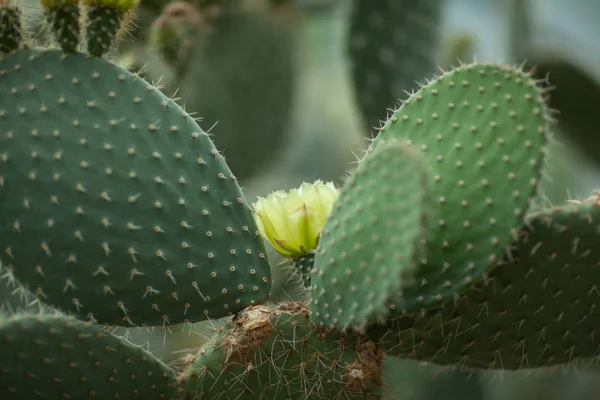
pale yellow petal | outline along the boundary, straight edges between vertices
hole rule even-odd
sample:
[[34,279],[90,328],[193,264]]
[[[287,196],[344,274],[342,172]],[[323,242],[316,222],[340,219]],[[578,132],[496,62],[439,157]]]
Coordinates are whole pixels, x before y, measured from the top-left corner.
[[323,183],[320,179],[312,184],[304,183],[298,188],[288,191],[275,191],[265,198],[258,197],[257,202],[253,205],[260,233],[264,236],[279,253],[289,257],[299,257],[317,248],[319,236],[338,196],[338,191],[332,182]]
[[276,239],[278,235],[278,233],[273,225],[271,220],[267,214],[256,212],[255,215],[257,216],[256,221],[260,232],[263,237],[273,246],[275,250],[283,254],[286,250],[280,246]]

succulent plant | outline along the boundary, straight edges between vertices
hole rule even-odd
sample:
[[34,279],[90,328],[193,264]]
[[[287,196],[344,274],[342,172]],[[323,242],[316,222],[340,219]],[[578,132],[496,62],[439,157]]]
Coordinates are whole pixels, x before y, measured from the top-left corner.
[[[236,5],[237,1],[219,1],[209,0],[196,5],[185,2],[173,2],[166,5],[161,15],[152,26],[152,44],[175,72],[173,81],[167,85],[170,92],[177,91],[187,107],[201,117],[215,142],[226,158],[231,169],[244,185],[248,178],[270,162],[269,155],[282,147],[286,137],[285,132],[291,113],[294,85],[294,39],[290,27],[261,12]],[[232,109],[236,109],[237,118],[229,118]],[[264,113],[270,113],[270,118],[264,119]]]
[[[472,63],[458,66],[426,82],[391,114],[354,172],[340,189],[318,181],[288,193],[275,193],[252,206],[207,133],[178,104],[143,79],[102,57],[113,43],[122,22],[135,3],[97,0],[87,3],[82,33],[65,17],[79,7],[75,1],[45,2],[61,48],[32,48],[19,40],[19,10],[2,2],[0,78],[0,233],[2,278],[18,292],[50,307],[41,311],[0,316],[0,389],[4,398],[283,399],[378,399],[391,390],[383,379],[386,355],[475,369],[519,369],[574,364],[585,366],[596,364],[600,336],[592,314],[600,291],[595,275],[600,195],[554,207],[535,207],[544,194],[539,187],[548,170],[547,144],[551,141],[545,91],[524,69],[508,65]],[[115,334],[114,327],[162,327],[227,318],[213,337],[168,366],[147,350]],[[302,302],[270,300],[272,267],[266,254],[269,243],[287,259],[304,295]],[[88,52],[82,50],[79,38],[85,33]]]
[[439,66],[443,2],[439,0],[352,0],[349,32],[348,51],[356,95],[356,102],[365,121],[366,128],[376,135],[380,126],[386,119],[386,109],[394,109],[399,98],[404,98],[406,93],[418,87],[418,82],[436,72]]
[[195,49],[194,44],[199,38],[201,29],[205,23],[204,18],[199,8],[192,3],[187,1],[174,1],[166,5],[159,16],[153,23],[150,32],[150,43],[158,48],[158,52],[167,63],[171,64],[178,76],[184,76],[190,66],[190,59]]

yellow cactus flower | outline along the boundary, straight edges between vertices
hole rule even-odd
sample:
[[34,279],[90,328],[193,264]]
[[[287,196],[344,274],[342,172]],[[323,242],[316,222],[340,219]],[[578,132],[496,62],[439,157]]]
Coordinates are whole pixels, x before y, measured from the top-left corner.
[[293,189],[288,192],[280,190],[274,192],[265,198],[261,197],[253,204],[255,219],[261,234],[274,248],[279,253],[288,257],[300,257],[317,248],[320,234],[325,225],[327,219],[338,196],[338,191],[332,182],[323,183],[320,179],[312,184],[304,183],[297,189]]

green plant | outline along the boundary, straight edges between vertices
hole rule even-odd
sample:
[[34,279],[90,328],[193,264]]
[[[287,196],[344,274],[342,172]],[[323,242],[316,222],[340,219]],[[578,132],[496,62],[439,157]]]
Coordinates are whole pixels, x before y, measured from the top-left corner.
[[[597,363],[598,335],[593,315],[599,291],[595,272],[600,194],[559,207],[535,207],[543,195],[539,185],[549,166],[546,151],[550,138],[544,90],[521,68],[491,64],[465,64],[444,73],[422,86],[394,111],[347,182],[332,196],[319,181],[296,192],[274,194],[282,201],[266,201],[254,214],[231,171],[207,135],[181,107],[147,82],[106,59],[81,51],[78,33],[54,23],[62,49],[29,48],[18,40],[18,12],[4,1],[0,9],[3,55],[0,61],[0,235],[3,278],[26,298],[33,295],[52,309],[0,317],[0,389],[6,399],[32,398],[259,399],[381,398],[390,388],[383,378],[386,355],[468,368],[509,369]],[[214,337],[170,366],[146,350],[113,333],[111,326],[164,327],[228,317]],[[304,300],[270,302],[271,272],[263,237],[284,251]],[[81,8],[72,1],[52,3],[53,15],[85,11],[88,19],[104,9],[109,15],[129,13],[135,2],[94,1]],[[93,18],[83,31],[94,52],[106,52],[115,41],[115,18]]]
[[[284,133],[291,114],[294,85],[294,68],[293,61],[295,44],[291,28],[275,20],[269,15],[242,7],[235,1],[211,1],[196,6],[185,2],[173,2],[168,4],[152,26],[153,46],[159,51],[167,63],[173,68],[174,80],[168,85],[172,91],[177,90],[187,107],[197,113],[209,129],[211,137],[227,159],[229,166],[243,184],[252,175],[269,163],[269,155],[282,147],[286,137]],[[236,118],[230,118],[231,109],[236,109]],[[270,113],[270,118],[263,118],[266,113]]]
[[440,62],[439,57],[441,33],[443,2],[439,0],[353,0],[349,25],[348,53],[352,70],[352,78],[356,95],[356,102],[364,119],[365,127],[377,135],[377,129],[386,119],[386,110],[395,108],[399,98],[404,98],[406,93],[418,87],[417,83],[426,77],[435,73]]

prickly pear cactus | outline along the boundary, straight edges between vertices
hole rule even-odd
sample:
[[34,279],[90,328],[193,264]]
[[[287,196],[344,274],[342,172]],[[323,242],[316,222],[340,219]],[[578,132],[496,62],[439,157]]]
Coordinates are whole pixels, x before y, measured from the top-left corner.
[[86,28],[87,38],[87,49],[90,54],[99,57],[106,53],[114,42],[117,36],[118,31],[121,29],[122,23],[128,12],[136,7],[140,0],[114,0],[110,1],[104,0],[85,0],[84,2],[88,8],[86,17],[88,24]]
[[[412,92],[422,80],[437,71],[442,8],[442,0],[353,0],[350,19],[348,49],[356,95],[356,101],[362,113],[366,124],[365,128],[370,130],[380,127],[382,122],[386,120],[386,109],[393,109],[398,101],[406,97],[406,92]],[[375,129],[372,134],[378,134]]]
[[21,40],[21,25],[20,18],[21,10],[5,6],[4,2],[0,2],[0,25],[5,27],[0,34],[0,52],[4,53],[15,50],[19,47]]
[[176,1],[166,4],[161,13],[151,26],[149,39],[151,46],[155,47],[160,57],[174,70],[175,76],[179,79],[186,74],[191,66],[190,60],[197,49],[196,42],[202,35],[202,30],[205,29],[205,17],[202,13],[200,8],[188,1]]
[[76,51],[80,41],[80,23],[81,11],[79,6],[80,0],[42,0],[42,4],[46,10],[45,12],[48,23],[54,32],[57,42],[65,53],[72,53]]
[[[406,185],[398,167],[396,177],[387,171],[393,163],[380,161],[378,174],[360,176],[358,167],[356,177],[362,181],[355,191],[352,185],[346,185],[347,193],[340,195],[346,200],[338,206],[323,232],[322,247],[315,257],[315,273],[313,277],[314,309],[316,321],[324,325],[347,326],[369,322],[362,310],[372,308],[374,313],[389,314],[417,313],[426,308],[437,307],[481,278],[500,262],[522,226],[524,217],[536,195],[544,163],[544,149],[547,140],[543,93],[526,73],[518,69],[493,65],[464,65],[442,75],[416,92],[395,111],[372,144],[371,149],[395,143],[408,145],[423,156],[434,205],[427,214],[428,222],[423,234],[418,238],[425,250],[417,253],[417,266],[412,279],[401,279],[396,273],[381,273],[381,265],[409,265],[386,249],[390,240],[398,240],[391,232],[382,237],[385,228],[378,229],[376,234],[355,236],[358,229],[377,222],[392,223],[387,215],[407,216],[407,212],[390,212],[386,199],[403,198],[386,186],[377,186],[383,179],[393,185]],[[364,295],[345,297],[344,292],[354,276],[345,272],[346,258],[371,266],[373,271],[363,268],[371,285],[364,287]],[[366,156],[362,164],[375,163],[383,157],[373,153]],[[391,276],[400,281],[388,289],[380,290],[388,284]],[[341,205],[345,204],[355,209],[353,218]],[[333,280],[340,286],[328,287],[326,283]],[[413,200],[412,209],[424,202]],[[412,173],[420,170],[416,167],[410,169]]]
[[209,398],[218,397],[244,399],[284,399],[337,398],[378,399],[382,392],[381,379],[383,353],[367,338],[344,338],[341,332],[331,332],[314,326],[310,320],[310,313],[306,305],[299,303],[282,303],[276,306],[257,306],[247,308],[226,330],[209,341],[194,355],[190,355],[184,362],[184,371],[178,378],[185,390],[196,398]]
[[529,215],[513,251],[514,258],[492,272],[486,280],[456,300],[448,301],[442,308],[432,310],[425,315],[400,318],[390,323],[389,331],[382,327],[374,327],[373,336],[381,335],[377,343],[391,353],[408,358],[425,359],[442,365],[453,364],[471,368],[494,369],[523,369],[568,364],[582,368],[595,365],[600,340],[597,334],[598,325],[593,316],[600,294],[598,277],[596,273],[600,219],[600,193],[596,193],[584,201],[574,201],[567,205],[538,211]]
[[[329,304],[335,304],[337,309],[346,312],[335,312],[331,325],[352,326],[376,322],[385,308],[389,309],[389,297],[402,289],[402,284],[414,278],[414,272],[425,253],[421,241],[425,233],[430,212],[431,193],[428,180],[429,172],[421,155],[411,147],[397,143],[379,147],[361,163],[344,188],[320,239],[323,245],[314,258],[315,274],[311,273],[312,290],[318,294],[314,297],[314,320],[327,326],[323,321],[328,319]],[[332,284],[329,289],[324,288],[324,279],[330,279]],[[368,228],[377,225],[377,234]],[[390,185],[377,185],[386,180]],[[347,296],[342,293],[346,291],[350,292]]]
[[133,326],[173,324],[231,315],[254,303],[266,300],[269,292],[270,271],[252,214],[235,178],[207,135],[186,112],[157,89],[123,69],[101,58],[79,53],[67,54],[55,49],[24,49],[2,58],[0,82],[4,90],[0,100],[2,119],[0,178],[0,198],[4,208],[0,220],[4,269],[47,303],[93,321],[117,325]]
[[176,392],[172,370],[148,351],[95,325],[62,315],[23,314],[10,317],[0,317],[0,340],[2,344],[0,359],[0,382],[3,400],[32,398],[63,399],[93,398],[164,399],[173,398]]
[[[294,39],[290,28],[259,12],[244,9],[233,4],[216,4],[210,6],[220,10],[214,15],[206,16],[207,9],[203,13],[206,23],[198,29],[190,19],[192,13],[188,12],[186,17],[170,18],[171,22],[162,28],[156,27],[156,32],[168,32],[170,26],[177,31],[176,36],[182,44],[178,58],[168,62],[174,64],[178,71],[186,71],[178,80],[176,88],[189,110],[198,113],[215,143],[223,152],[231,169],[242,182],[269,163],[272,154],[283,145],[291,112],[294,87]],[[181,28],[186,24],[190,25],[190,29]]]
[[[545,92],[527,72],[513,66],[477,63],[462,65],[431,79],[394,111],[343,187],[318,181],[289,192],[278,191],[250,206],[225,161],[207,134],[180,106],[144,80],[100,56],[114,45],[114,36],[124,25],[116,15],[133,10],[134,3],[93,0],[95,9],[109,9],[110,19],[89,17],[93,6],[84,9],[84,32],[53,23],[60,48],[33,48],[19,40],[19,10],[2,2],[0,35],[0,175],[0,279],[16,292],[51,307],[35,314],[19,313],[0,316],[0,393],[8,399],[32,398],[231,399],[307,400],[314,399],[378,399],[398,392],[386,371],[384,355],[438,364],[480,369],[521,369],[573,365],[587,367],[597,364],[597,325],[594,315],[600,282],[596,271],[600,194],[559,206],[540,207],[539,183],[548,173],[547,143],[550,139]],[[177,324],[227,318],[211,339],[196,346],[170,365],[115,332],[110,326],[162,327],[166,334]],[[299,301],[277,301],[270,297],[272,267],[266,257],[267,244],[282,256],[303,295]],[[84,53],[75,38],[97,35],[96,48]],[[55,11],[79,2],[44,2]]]

